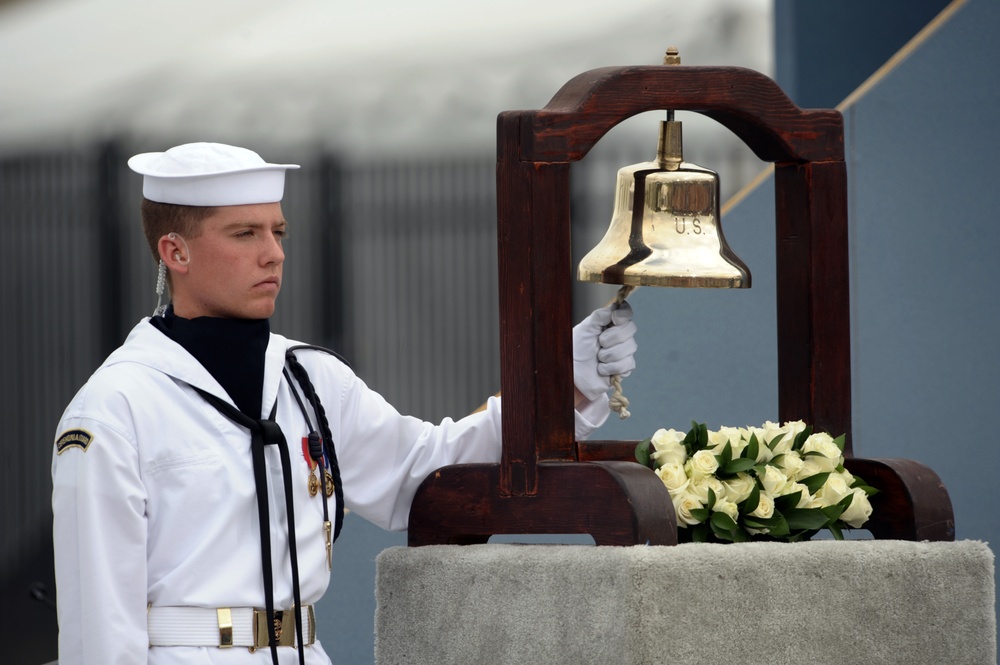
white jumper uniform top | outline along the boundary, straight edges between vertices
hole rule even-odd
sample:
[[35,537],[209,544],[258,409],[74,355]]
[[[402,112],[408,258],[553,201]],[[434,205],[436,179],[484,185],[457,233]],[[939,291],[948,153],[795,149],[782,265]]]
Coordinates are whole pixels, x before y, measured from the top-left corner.
[[[258,514],[248,432],[207,403],[194,386],[231,402],[217,381],[185,350],[144,319],[70,402],[58,427],[53,466],[53,506],[60,632],[60,665],[271,663],[268,647],[253,653],[242,647],[148,647],[147,606],[264,608],[264,596]],[[308,372],[326,411],[340,464],[346,507],[383,528],[405,530],[411,501],[419,484],[432,471],[447,464],[500,461],[500,400],[491,397],[485,411],[435,425],[401,415],[338,359],[319,351],[301,350],[295,353]],[[329,579],[321,497],[308,496],[309,468],[300,445],[309,428],[282,372],[286,349],[296,343],[271,333],[266,351],[261,418],[266,418],[277,401],[276,417],[291,451],[295,523],[302,604],[314,604],[327,588]],[[277,449],[266,447],[275,609],[290,609],[293,604],[284,495]],[[607,399],[602,396],[577,413],[577,437],[584,438],[608,416]],[[304,648],[307,664],[330,663],[320,643]],[[294,648],[278,648],[282,664],[299,662]],[[339,508],[332,497],[329,501],[330,520]]]

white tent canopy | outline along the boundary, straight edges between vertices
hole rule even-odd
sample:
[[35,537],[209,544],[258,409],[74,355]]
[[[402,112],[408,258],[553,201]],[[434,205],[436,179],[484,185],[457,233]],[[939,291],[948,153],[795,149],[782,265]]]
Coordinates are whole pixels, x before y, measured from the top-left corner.
[[318,0],[170,0],[34,0],[0,10],[0,150],[126,137],[154,146],[177,140],[193,139],[290,145],[324,145],[354,151],[453,149],[493,147],[496,113],[506,109],[542,107],[565,81],[583,71],[604,65],[658,64],[667,45],[678,45],[687,64],[733,64],[768,72],[772,69],[771,0],[716,0],[683,4],[658,0],[575,0],[482,2],[439,0],[419,3],[391,0],[375,3],[322,2]]

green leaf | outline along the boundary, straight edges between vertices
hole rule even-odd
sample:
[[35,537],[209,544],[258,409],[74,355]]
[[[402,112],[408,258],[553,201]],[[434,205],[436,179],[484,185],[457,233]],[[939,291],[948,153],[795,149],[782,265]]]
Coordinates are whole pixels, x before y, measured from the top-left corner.
[[688,456],[691,456],[696,450],[699,424],[693,420],[691,423],[692,426],[684,438],[683,443],[688,452]]
[[801,450],[802,446],[807,438],[813,433],[813,429],[811,425],[807,425],[804,430],[797,435],[793,443],[792,448],[796,450]]
[[732,529],[728,529],[721,527],[714,519],[710,523],[712,531],[719,540],[724,540],[730,542],[734,542],[736,531]]
[[730,461],[725,464],[721,465],[719,470],[722,474],[729,475],[735,475],[740,472],[751,470],[755,465],[755,460],[741,457]]
[[692,538],[693,542],[707,542],[710,529],[709,525],[706,523],[702,523],[692,527]]
[[815,494],[826,482],[830,474],[828,473],[819,473],[804,479],[801,482],[809,489],[810,493]]
[[733,532],[733,541],[739,543],[743,543],[750,542],[750,537],[749,533],[742,529],[738,529]]
[[708,447],[708,430],[706,424],[702,423],[698,425],[698,450],[704,449]]
[[698,521],[698,523],[702,523],[706,521],[709,517],[711,513],[708,509],[704,508],[697,509],[692,509],[690,512],[692,517]]
[[843,434],[838,437],[834,439],[834,443],[839,447],[841,453],[843,454],[845,448],[846,440],[846,436]]
[[793,493],[781,496],[775,498],[775,509],[783,513],[787,510],[796,508],[801,497],[801,490]]
[[827,517],[830,523],[832,523],[839,519],[842,513],[846,510],[846,506],[838,504],[826,507],[820,509]]
[[716,512],[712,514],[711,520],[713,531],[717,528],[729,532],[738,528],[737,524],[728,514],[721,512]]
[[846,511],[850,506],[853,502],[854,496],[853,492],[844,497],[836,504],[842,511]]
[[744,450],[742,457],[750,459],[755,464],[759,453],[759,443],[755,433],[752,433],[748,444]]
[[769,534],[775,537],[782,537],[787,536],[790,532],[789,524],[783,516],[779,516],[772,527],[770,527]]
[[651,444],[651,439],[647,438],[639,443],[636,447],[635,452],[635,457],[637,462],[644,466],[652,468],[649,449]]
[[721,453],[716,455],[716,460],[718,461],[720,468],[726,466],[733,459],[732,455],[733,453],[731,444],[727,442]]
[[717,498],[713,489],[709,488],[708,491],[708,496],[707,509],[713,509],[716,502]]
[[837,540],[844,540],[844,536],[842,531],[840,527],[835,523],[831,523],[827,527],[833,536]]
[[771,529],[785,522],[782,514],[776,513],[769,518],[761,518],[754,515],[746,515],[741,518],[744,525],[754,528],[766,528]]
[[755,485],[748,498],[744,501],[740,510],[740,513],[744,515],[748,515],[758,508],[760,493],[759,487]]
[[783,513],[790,530],[813,530],[820,529],[826,526],[829,520],[821,509],[814,508],[812,509],[791,509]]
[[765,443],[773,452],[779,442],[787,435],[783,431],[776,436],[770,441],[770,442]]
[[869,497],[879,492],[879,490],[875,488],[868,485],[863,479],[858,476],[854,476],[854,479],[851,485],[851,488],[859,488],[863,490]]

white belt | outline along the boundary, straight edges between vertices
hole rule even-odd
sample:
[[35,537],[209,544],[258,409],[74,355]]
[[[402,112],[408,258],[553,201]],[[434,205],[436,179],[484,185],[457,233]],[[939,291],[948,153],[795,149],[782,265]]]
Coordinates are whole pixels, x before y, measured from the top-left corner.
[[[269,640],[266,611],[252,608],[206,608],[192,607],[150,606],[147,615],[149,646],[249,647],[251,651],[269,646]],[[277,646],[296,646],[295,611],[274,611],[274,623]],[[313,605],[307,605],[300,609],[299,616],[302,626],[303,639],[307,647],[315,643],[316,625]]]

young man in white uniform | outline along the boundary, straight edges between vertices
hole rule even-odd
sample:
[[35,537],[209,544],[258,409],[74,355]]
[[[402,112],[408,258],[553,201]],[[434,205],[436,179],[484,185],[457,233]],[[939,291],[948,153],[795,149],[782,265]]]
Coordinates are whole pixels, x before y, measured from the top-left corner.
[[[315,635],[311,605],[321,597],[329,582],[329,550],[343,506],[387,529],[406,529],[410,502],[420,482],[436,468],[456,463],[497,462],[500,456],[500,400],[492,397],[482,412],[434,425],[398,413],[336,357],[313,347],[289,351],[300,344],[270,332],[268,325],[281,284],[286,224],[281,208],[285,171],[298,166],[267,164],[254,152],[230,146],[200,143],[134,156],[128,165],[144,176],[143,222],[151,248],[170,284],[171,307],[137,324],[124,343],[99,368],[68,406],[58,427],[52,469],[60,664],[330,663]],[[574,329],[577,437],[584,438],[607,418],[609,377],[633,369],[635,324],[627,319],[609,327],[610,309],[599,310]],[[288,618],[300,607],[298,624]]]

